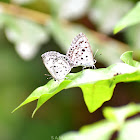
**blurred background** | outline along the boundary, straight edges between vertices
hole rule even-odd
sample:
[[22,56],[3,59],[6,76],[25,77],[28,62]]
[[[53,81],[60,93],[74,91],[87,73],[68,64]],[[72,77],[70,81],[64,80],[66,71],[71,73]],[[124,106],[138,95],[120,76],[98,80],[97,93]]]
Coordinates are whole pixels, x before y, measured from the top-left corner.
[[[78,130],[81,126],[95,122],[103,119],[102,112],[102,108],[105,106],[119,106],[124,105],[130,102],[138,102],[140,99],[139,93],[140,89],[139,83],[126,83],[128,84],[120,83],[115,89],[114,94],[111,100],[103,104],[102,107],[93,113],[89,113],[84,102],[82,92],[80,88],[75,88],[63,90],[48,101],[38,110],[33,119],[30,117],[36,105],[36,101],[28,104],[11,115],[11,111],[21,103],[26,98],[27,98],[34,89],[47,83],[48,79],[44,74],[48,73],[48,72],[43,64],[40,55],[45,52],[51,50],[66,54],[72,40],[77,34],[81,32],[85,33],[88,38],[94,54],[97,49],[99,50],[96,56],[97,61],[96,68],[103,68],[120,61],[120,55],[124,52],[130,50],[134,50],[134,58],[139,61],[140,57],[140,25],[136,25],[132,27],[128,28],[113,36],[113,30],[116,23],[135,5],[138,0],[59,0],[0,0],[0,140],[35,140],[39,139],[44,140],[48,140],[52,138],[52,136],[57,138],[60,135],[68,131],[74,130]],[[72,69],[72,72],[77,72],[82,70],[82,67]]]

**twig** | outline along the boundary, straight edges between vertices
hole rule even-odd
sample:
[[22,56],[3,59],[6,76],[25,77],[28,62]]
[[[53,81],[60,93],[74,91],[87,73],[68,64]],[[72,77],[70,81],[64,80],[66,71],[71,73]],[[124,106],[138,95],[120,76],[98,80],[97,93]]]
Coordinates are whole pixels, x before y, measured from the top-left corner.
[[43,13],[33,10],[32,10],[18,6],[19,5],[10,4],[2,2],[0,2],[0,12],[15,16],[22,18],[25,18],[40,24],[46,25],[44,24],[48,23],[46,22],[50,20],[50,16],[47,14]]

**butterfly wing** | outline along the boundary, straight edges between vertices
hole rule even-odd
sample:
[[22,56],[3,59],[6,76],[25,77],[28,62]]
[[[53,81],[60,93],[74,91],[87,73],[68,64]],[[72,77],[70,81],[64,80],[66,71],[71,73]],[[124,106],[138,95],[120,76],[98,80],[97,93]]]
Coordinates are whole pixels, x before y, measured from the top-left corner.
[[57,57],[53,67],[53,71],[54,71],[56,77],[54,78],[59,81],[60,80],[65,78],[67,74],[71,71],[71,68],[69,58],[65,55],[61,55],[63,54],[60,55]]
[[59,81],[60,80],[65,78],[67,74],[71,71],[71,68],[69,58],[65,55],[63,55],[59,53],[54,51],[49,51],[51,52],[47,52],[41,55],[43,62],[45,66],[54,79]]
[[88,67],[93,67],[95,63],[95,59],[93,58],[93,54],[91,48],[91,47],[87,38],[83,33],[78,34],[74,39],[73,39],[70,47],[66,55],[70,58],[71,62],[73,65],[73,67],[81,66]]
[[59,53],[54,51],[50,51],[48,52],[47,52],[41,55],[43,62],[45,66],[54,79],[56,79],[56,76],[54,72],[53,68],[55,61],[55,60],[58,56],[59,55],[61,54]]

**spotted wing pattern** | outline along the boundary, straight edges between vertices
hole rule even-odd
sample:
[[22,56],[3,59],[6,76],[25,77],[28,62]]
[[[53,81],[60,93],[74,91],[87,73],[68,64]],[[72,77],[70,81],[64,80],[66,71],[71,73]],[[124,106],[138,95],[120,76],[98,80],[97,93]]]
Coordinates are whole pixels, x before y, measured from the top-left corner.
[[96,60],[93,58],[93,54],[91,48],[91,47],[87,38],[85,35],[86,34],[81,33],[79,34],[73,39],[70,47],[69,50],[68,50],[66,55],[68,56],[71,61],[71,62],[73,65],[73,67],[81,66],[86,67],[95,67]]
[[45,66],[54,79],[58,81],[64,79],[69,72],[71,71],[71,67],[69,58],[67,56],[54,51],[49,51],[51,52],[47,52],[41,55],[43,61]]

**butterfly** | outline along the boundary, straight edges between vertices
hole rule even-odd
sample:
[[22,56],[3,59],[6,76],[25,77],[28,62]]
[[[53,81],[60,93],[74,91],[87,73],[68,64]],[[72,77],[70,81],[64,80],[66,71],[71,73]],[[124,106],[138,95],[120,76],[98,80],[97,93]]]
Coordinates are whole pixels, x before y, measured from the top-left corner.
[[67,74],[71,71],[71,66],[69,58],[67,56],[54,51],[51,51],[47,52],[41,55],[42,58],[45,66],[54,79],[56,81],[60,81],[60,80],[65,78]]
[[87,67],[91,67],[96,68],[95,66],[96,60],[94,59],[95,55],[93,56],[92,50],[88,40],[86,36],[84,35],[86,34],[80,33],[72,40],[71,45],[68,50],[66,55],[68,56],[71,61],[71,62],[73,65],[73,67],[82,66],[85,68]]
[[41,55],[43,61],[45,66],[54,79],[58,81],[62,79],[65,79],[66,75],[70,72],[73,67],[83,66],[84,68],[89,67],[97,68],[95,66],[96,60],[94,59],[95,55],[93,57],[93,54],[91,48],[91,47],[87,38],[83,33],[79,33],[72,41],[71,45],[68,50],[66,55],[60,54],[59,52],[51,51],[45,53]]

